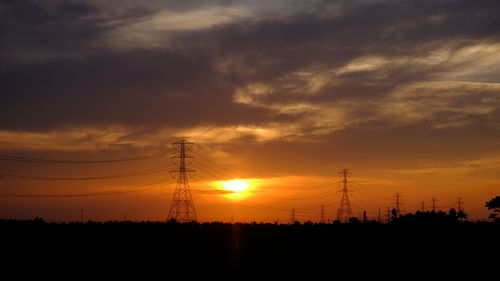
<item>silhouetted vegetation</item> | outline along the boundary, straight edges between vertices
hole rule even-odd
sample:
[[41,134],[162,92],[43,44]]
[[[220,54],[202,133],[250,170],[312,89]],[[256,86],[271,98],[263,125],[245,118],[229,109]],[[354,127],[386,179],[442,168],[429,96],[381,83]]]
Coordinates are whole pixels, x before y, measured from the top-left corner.
[[[385,224],[372,221],[363,222],[355,218],[348,223],[319,224],[310,222],[287,225],[255,223],[245,224],[229,224],[220,222],[179,224],[174,221],[164,222],[128,222],[48,223],[39,218],[32,220],[0,220],[2,255],[8,258],[4,268],[9,269],[16,265],[33,270],[38,267],[41,274],[49,272],[51,276],[62,268],[71,270],[77,276],[86,273],[95,274],[103,270],[112,276],[138,274],[142,281],[153,275],[169,280],[234,280],[293,279],[315,280],[325,276],[331,280],[383,280],[427,278],[467,278],[471,280],[479,280],[492,276],[497,261],[487,258],[486,253],[499,251],[500,224],[495,223],[463,221],[454,209],[449,212],[420,212],[402,215]],[[16,271],[18,278],[30,271]]]
[[426,224],[432,225],[439,224],[456,224],[461,222],[463,218],[465,218],[468,216],[462,211],[459,215],[453,207],[448,213],[441,211],[436,212],[434,211],[430,211],[424,212],[418,211],[415,213],[410,213],[402,215],[398,217],[393,217],[390,223],[407,224],[417,225]]
[[485,206],[489,209],[487,210],[492,210],[494,211],[490,214],[489,218],[494,220],[496,222],[500,222],[500,218],[498,215],[500,212],[500,196],[496,196],[496,197],[487,202],[486,202]]

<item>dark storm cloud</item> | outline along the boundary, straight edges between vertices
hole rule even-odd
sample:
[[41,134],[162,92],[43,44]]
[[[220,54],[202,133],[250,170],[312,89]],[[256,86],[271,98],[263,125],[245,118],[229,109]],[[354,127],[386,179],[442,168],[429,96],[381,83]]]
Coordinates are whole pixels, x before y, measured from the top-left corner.
[[[43,130],[66,126],[115,124],[127,126],[182,127],[205,125],[263,124],[267,122],[289,122],[301,117],[296,114],[279,114],[265,105],[279,105],[305,101],[318,104],[347,99],[381,99],[398,87],[417,82],[426,81],[450,69],[447,65],[392,64],[398,60],[425,56],[440,47],[447,46],[452,50],[480,42],[495,42],[499,41],[500,5],[499,1],[304,1],[285,13],[278,10],[266,11],[265,7],[280,7],[280,2],[225,1],[201,5],[199,1],[167,2],[162,1],[128,2],[120,7],[117,2],[54,1],[44,5],[37,1],[0,1],[2,15],[1,78],[0,128],[14,130]],[[235,7],[251,10],[254,17],[235,19],[218,25],[192,30],[164,31],[139,30],[139,34],[154,37],[156,46],[141,46],[140,38],[135,46],[120,45],[121,37],[113,38],[115,44],[109,45],[110,34],[119,29],[150,19],[162,11],[187,13],[208,7]],[[317,94],[311,97],[305,88],[302,92],[289,89],[300,89],[305,82],[295,79],[294,72],[310,70],[314,72],[341,68],[358,57],[378,56],[390,59],[390,64],[376,70],[348,72],[329,79]],[[253,97],[260,104],[246,105],[232,102],[235,91],[252,83],[263,83],[272,87],[269,95]],[[355,107],[353,115],[373,114],[372,108]]]
[[84,3],[73,3],[65,2],[52,5],[38,1],[21,0],[17,1],[1,1],[0,6],[2,17],[2,31],[0,36],[2,43],[0,50],[3,54],[0,62],[4,64],[12,60],[20,54],[36,56],[47,52],[54,53],[68,52],[70,50],[84,52],[86,47],[100,34],[101,29],[96,27],[91,23],[81,19],[82,17],[89,16],[96,13],[97,9]]
[[126,56],[109,54],[88,57],[84,60],[54,61],[29,65],[7,71],[3,75],[3,102],[11,106],[3,108],[1,123],[3,128],[14,129],[18,128],[37,129],[52,128],[56,126],[113,124],[138,125],[147,127],[164,125],[176,127],[216,122],[220,124],[246,122],[256,123],[282,118],[264,109],[250,107],[231,103],[232,85],[219,76],[214,75],[206,58],[193,56],[182,56],[176,53],[135,51],[128,52]]

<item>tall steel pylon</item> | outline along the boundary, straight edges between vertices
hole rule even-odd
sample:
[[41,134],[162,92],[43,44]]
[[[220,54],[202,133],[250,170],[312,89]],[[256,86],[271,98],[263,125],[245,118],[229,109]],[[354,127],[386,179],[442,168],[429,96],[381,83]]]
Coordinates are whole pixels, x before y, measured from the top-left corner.
[[178,222],[188,222],[197,221],[197,216],[190,189],[188,179],[188,173],[192,173],[196,171],[186,168],[186,159],[194,157],[187,154],[187,146],[193,144],[187,141],[185,137],[180,137],[172,144],[178,152],[178,156],[171,157],[179,160],[179,166],[178,170],[172,170],[171,173],[178,173],[177,181],[168,216],[168,220],[173,219]]
[[458,197],[457,200],[458,200],[457,203],[457,210],[458,212],[463,211],[463,206],[462,208],[463,202],[461,197]]
[[395,204],[396,213],[396,217],[399,217],[401,212],[400,207],[401,204],[400,199],[401,196],[400,193],[396,193],[395,196],[396,199]]
[[321,206],[321,213],[320,222],[321,224],[325,224],[326,222],[324,212],[324,206]]
[[439,201],[435,198],[432,198],[432,212],[436,212],[437,208],[436,202]]
[[297,222],[295,216],[295,208],[292,208],[291,211],[290,222],[291,224],[295,224]]
[[351,205],[349,199],[348,183],[349,183],[347,179],[348,177],[351,173],[350,173],[349,169],[344,169],[339,172],[339,173],[342,177],[342,186],[343,184],[342,192],[342,197],[341,201],[340,206],[338,209],[338,216],[337,220],[341,222],[348,222],[348,221],[353,215]]

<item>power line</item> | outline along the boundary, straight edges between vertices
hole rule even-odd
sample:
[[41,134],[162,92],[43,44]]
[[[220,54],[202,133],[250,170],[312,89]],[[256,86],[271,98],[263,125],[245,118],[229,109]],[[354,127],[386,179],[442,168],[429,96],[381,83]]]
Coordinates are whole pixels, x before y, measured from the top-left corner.
[[0,160],[8,161],[23,162],[29,163],[52,164],[85,164],[108,163],[125,162],[132,161],[150,159],[160,158],[166,156],[167,152],[160,153],[129,158],[116,159],[98,160],[63,160],[55,159],[39,158],[19,156],[14,155],[0,154]]
[[72,194],[29,194],[13,193],[9,193],[1,192],[0,197],[25,198],[63,198],[86,197],[91,197],[112,195],[116,195],[137,192],[148,189],[143,187],[147,187],[164,182],[167,182],[167,180],[160,180],[162,181],[157,181],[150,183],[136,186],[127,188],[97,192],[82,193]]
[[304,201],[316,200],[319,198],[323,198],[331,196],[336,195],[336,193],[330,190],[328,191],[323,193],[311,195],[310,197],[303,198],[305,197],[299,198],[289,198],[279,197],[272,195],[263,195],[267,198],[275,199],[280,200],[285,200]]
[[102,176],[92,177],[48,177],[32,176],[18,175],[0,174],[0,179],[26,180],[30,180],[53,181],[78,181],[93,180],[110,179],[131,177],[154,174],[162,172],[167,171],[170,166],[162,166],[156,168],[131,172],[120,174]]
[[390,198],[385,196],[383,196],[367,188],[358,182],[352,182],[353,185],[355,185],[357,191],[366,193],[368,196],[372,197],[377,200],[386,201],[390,201]]
[[[205,161],[212,166],[216,167],[219,171],[226,171],[224,172],[232,177],[234,177],[233,171],[232,171],[225,167],[214,162],[203,155],[195,151],[192,151],[194,155],[195,155],[200,159]],[[200,160],[199,162],[198,160],[197,162],[201,164]]]
[[[368,205],[375,209],[379,207],[381,205],[387,205],[385,204],[381,204],[377,202],[372,201],[371,199],[366,197],[361,193],[353,193],[350,198],[354,199],[350,202],[354,204],[352,205],[357,205],[355,201],[359,201],[361,205]],[[359,197],[360,196],[362,197]]]

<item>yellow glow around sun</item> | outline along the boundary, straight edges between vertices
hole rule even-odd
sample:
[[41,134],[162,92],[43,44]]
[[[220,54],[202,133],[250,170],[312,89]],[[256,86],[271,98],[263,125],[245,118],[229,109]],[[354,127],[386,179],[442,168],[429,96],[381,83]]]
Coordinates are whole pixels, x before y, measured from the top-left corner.
[[250,184],[247,182],[243,180],[229,180],[231,181],[226,181],[222,182],[222,184],[226,190],[237,192],[241,192],[246,190]]
[[238,179],[233,179],[235,180],[221,181],[217,182],[218,187],[223,190],[229,192],[225,194],[224,193],[224,197],[231,199],[241,199],[246,197],[250,195],[250,190],[252,185],[250,180]]

